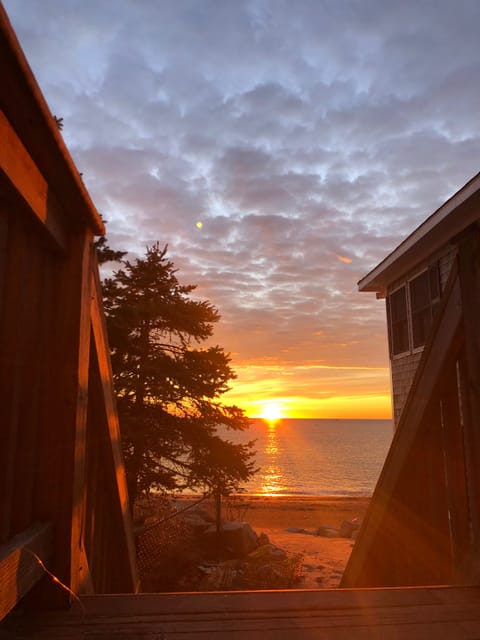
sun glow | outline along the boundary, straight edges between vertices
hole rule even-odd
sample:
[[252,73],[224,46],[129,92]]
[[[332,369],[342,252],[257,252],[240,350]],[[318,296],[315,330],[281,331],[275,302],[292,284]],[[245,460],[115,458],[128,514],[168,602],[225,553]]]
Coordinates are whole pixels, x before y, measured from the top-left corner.
[[[280,407],[282,420],[319,418],[332,419],[391,419],[391,402],[389,374],[389,367],[330,366],[324,365],[307,366],[253,365],[235,367],[237,378],[225,397],[230,402],[242,408],[248,417],[253,418],[268,419],[266,414],[274,404]],[[317,386],[312,389],[313,380]]]
[[279,404],[271,402],[273,403],[268,403],[263,406],[262,412],[260,417],[270,423],[273,423],[283,418],[283,412],[282,408]]

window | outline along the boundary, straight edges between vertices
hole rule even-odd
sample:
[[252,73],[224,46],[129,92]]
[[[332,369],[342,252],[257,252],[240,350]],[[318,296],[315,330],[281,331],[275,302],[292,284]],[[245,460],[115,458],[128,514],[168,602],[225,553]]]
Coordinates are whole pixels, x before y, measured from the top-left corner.
[[390,346],[392,354],[395,355],[409,350],[408,321],[406,291],[406,287],[403,286],[390,295],[388,300],[387,311],[389,316],[390,332]]
[[434,315],[440,299],[440,288],[438,264],[437,262],[428,269],[409,282],[410,303],[412,324],[412,346],[414,349],[424,345],[433,320]]
[[439,268],[439,263],[435,262],[427,269],[396,290],[387,297],[387,313],[389,330],[390,352],[392,356],[411,351],[422,347],[425,343],[440,301],[441,292]]
[[429,294],[428,270],[414,279],[409,283],[412,324],[412,338],[413,348],[417,348],[421,346],[425,343],[426,337],[431,324],[431,310]]

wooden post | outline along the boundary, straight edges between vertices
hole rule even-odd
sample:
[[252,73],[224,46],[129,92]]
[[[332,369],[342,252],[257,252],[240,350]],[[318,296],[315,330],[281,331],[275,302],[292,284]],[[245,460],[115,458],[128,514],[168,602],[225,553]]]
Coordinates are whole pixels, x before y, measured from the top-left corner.
[[94,412],[99,422],[90,427],[96,430],[103,444],[102,451],[105,457],[104,462],[108,469],[110,481],[108,486],[112,511],[115,515],[118,529],[117,545],[122,557],[118,561],[118,573],[124,577],[117,580],[116,589],[124,591],[136,591],[138,582],[136,567],[136,557],[130,509],[121,444],[121,437],[117,411],[107,334],[102,302],[101,289],[95,255],[93,260],[90,309],[93,340],[90,369],[92,396],[92,400],[95,404]]
[[479,330],[480,310],[480,259],[479,232],[477,228],[472,228],[458,239],[459,246],[458,255],[458,267],[462,299],[465,361],[461,391],[464,399],[465,437],[465,446],[467,458],[468,491],[470,507],[472,551],[471,564],[471,578],[478,582],[480,578],[480,334]]
[[468,500],[467,480],[464,441],[464,430],[459,402],[459,393],[458,364],[457,362],[447,386],[443,391],[441,400],[442,436],[445,464],[445,478],[446,482],[451,542],[452,568],[452,578],[454,583],[460,584],[464,582],[465,561],[468,556],[470,544],[470,506]]
[[[70,250],[66,258],[56,258],[49,276],[54,280],[52,299],[54,308],[48,353],[50,377],[42,406],[41,431],[39,450],[40,466],[36,500],[37,516],[43,520],[52,520],[54,527],[54,550],[52,570],[55,575],[75,592],[88,582],[84,560],[83,528],[84,521],[86,429],[88,404],[88,380],[90,337],[90,296],[92,244],[92,233],[87,227],[72,233],[70,240]],[[49,606],[59,606],[69,604],[71,597],[56,586],[47,588],[46,583],[37,595]]]

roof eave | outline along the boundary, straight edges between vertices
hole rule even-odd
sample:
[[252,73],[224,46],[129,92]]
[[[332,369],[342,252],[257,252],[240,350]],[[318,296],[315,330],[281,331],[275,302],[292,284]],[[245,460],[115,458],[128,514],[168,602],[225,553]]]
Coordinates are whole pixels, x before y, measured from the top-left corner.
[[480,219],[480,173],[478,173],[409,235],[404,241],[381,262],[358,282],[359,291],[367,291],[380,293],[384,292],[387,286],[444,246],[466,228]]

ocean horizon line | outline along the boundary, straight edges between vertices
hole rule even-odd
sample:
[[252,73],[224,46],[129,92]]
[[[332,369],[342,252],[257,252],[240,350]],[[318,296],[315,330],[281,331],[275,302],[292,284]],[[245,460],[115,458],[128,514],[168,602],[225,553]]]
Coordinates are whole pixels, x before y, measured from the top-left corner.
[[264,422],[281,422],[287,420],[306,420],[329,421],[346,421],[350,422],[355,421],[382,422],[392,421],[394,419],[392,417],[386,418],[336,418],[314,417],[290,417],[286,416],[279,418],[274,419],[270,419],[259,416],[251,417],[253,416],[247,416],[248,419],[253,420],[260,420]]

